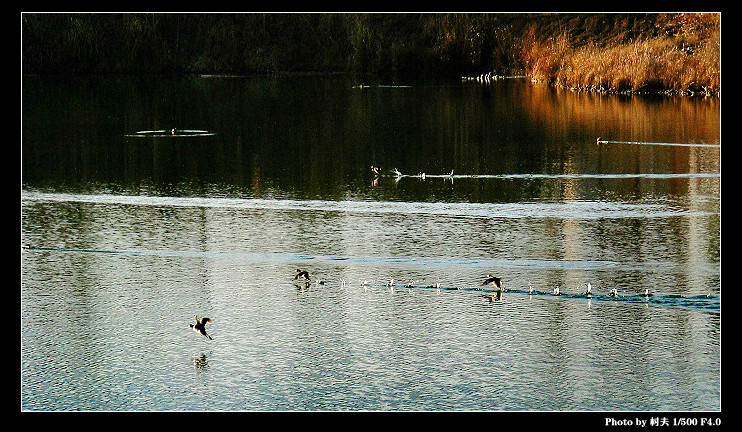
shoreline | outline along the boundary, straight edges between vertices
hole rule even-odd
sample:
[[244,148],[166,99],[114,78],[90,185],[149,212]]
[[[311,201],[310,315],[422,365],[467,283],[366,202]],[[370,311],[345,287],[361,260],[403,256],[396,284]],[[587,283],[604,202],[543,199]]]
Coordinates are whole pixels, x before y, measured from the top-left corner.
[[721,97],[721,13],[457,13],[397,14],[393,13],[275,14],[179,14],[155,13],[82,14],[23,13],[21,72],[58,75],[97,74],[116,75],[191,75],[216,76],[267,75],[303,76],[334,74],[401,80],[422,78],[453,79],[491,74],[504,76],[527,75],[534,81],[575,91],[605,94],[652,94]]
[[[43,77],[65,78],[76,77],[171,77],[230,78],[271,77],[304,77],[358,75],[352,72],[341,71],[323,72],[302,72],[285,71],[279,72],[220,73],[205,73],[197,72],[175,73],[123,73],[115,72],[101,73],[97,72],[75,73],[41,73],[37,72],[21,74],[22,78]],[[534,84],[540,84],[551,88],[581,93],[622,96],[678,96],[692,98],[720,98],[720,92],[699,92],[668,89],[652,91],[619,90],[596,87],[574,86],[563,85],[552,81],[534,78],[529,74],[515,74],[518,76],[501,76],[496,79],[524,79]],[[461,77],[460,82],[476,81],[478,77]],[[376,79],[381,79],[385,75],[374,75]],[[447,79],[442,77],[425,77],[433,79]],[[451,78],[452,83],[457,81]],[[488,83],[482,82],[483,86]]]

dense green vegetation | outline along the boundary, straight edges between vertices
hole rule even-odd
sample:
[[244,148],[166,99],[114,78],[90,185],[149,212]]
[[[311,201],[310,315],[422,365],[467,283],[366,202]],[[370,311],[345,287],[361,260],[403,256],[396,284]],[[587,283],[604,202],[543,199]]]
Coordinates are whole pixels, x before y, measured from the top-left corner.
[[112,14],[48,14],[22,13],[22,65],[24,73],[216,73],[337,72],[394,76],[470,76],[490,72],[497,74],[528,74],[532,79],[578,89],[627,92],[664,91],[718,95],[720,91],[720,14],[320,14],[316,13],[300,14],[166,14],[162,13]]

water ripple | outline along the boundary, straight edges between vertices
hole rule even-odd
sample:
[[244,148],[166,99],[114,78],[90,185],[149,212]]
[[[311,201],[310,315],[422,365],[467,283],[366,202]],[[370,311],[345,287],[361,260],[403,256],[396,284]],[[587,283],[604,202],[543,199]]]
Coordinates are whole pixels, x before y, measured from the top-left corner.
[[96,194],[49,193],[30,191],[22,191],[22,200],[32,202],[76,202],[83,203],[173,207],[226,208],[290,211],[314,211],[337,212],[435,215],[454,217],[479,218],[578,218],[582,219],[605,218],[654,218],[704,216],[713,214],[706,211],[688,209],[668,204],[594,201],[534,202],[500,203],[438,202],[359,201],[351,200],[307,200],[251,198],[141,196]]
[[366,256],[332,255],[318,255],[279,253],[263,253],[220,251],[155,250],[141,249],[111,249],[105,250],[74,248],[58,248],[38,246],[29,246],[28,251],[38,251],[99,254],[180,257],[240,259],[253,262],[330,263],[341,261],[348,264],[392,265],[449,266],[468,266],[488,268],[495,266],[570,269],[598,269],[616,266],[616,262],[599,260],[563,260],[541,259],[509,259],[434,257]]

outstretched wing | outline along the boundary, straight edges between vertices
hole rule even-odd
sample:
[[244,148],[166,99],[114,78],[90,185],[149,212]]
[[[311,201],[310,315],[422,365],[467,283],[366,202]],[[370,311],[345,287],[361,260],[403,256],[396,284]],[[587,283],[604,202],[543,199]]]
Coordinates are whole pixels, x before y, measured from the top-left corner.
[[482,285],[486,285],[494,283],[495,285],[499,286],[500,284],[500,279],[496,277],[488,277],[482,284]]

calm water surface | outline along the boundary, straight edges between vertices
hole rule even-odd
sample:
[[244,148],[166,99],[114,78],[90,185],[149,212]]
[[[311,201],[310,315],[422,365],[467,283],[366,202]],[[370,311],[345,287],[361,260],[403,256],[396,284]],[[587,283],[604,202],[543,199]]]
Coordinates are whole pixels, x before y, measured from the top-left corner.
[[[518,79],[500,80],[486,86],[470,83],[365,83],[345,77],[200,77],[178,78],[23,78],[21,229],[21,408],[34,411],[331,410],[594,411],[721,410],[720,341],[720,149],[613,143],[597,145],[595,139],[630,142],[720,144],[720,108],[717,100],[606,96],[559,91]],[[488,273],[500,276],[507,291],[500,303],[481,297],[493,287],[480,285]],[[209,131],[203,136],[130,136],[136,132],[176,129]],[[210,317],[211,341],[189,330],[195,315]],[[292,280],[296,267],[313,274],[311,287],[297,286]],[[590,300],[580,295],[589,281],[595,294]],[[369,166],[383,168],[376,179]]]

